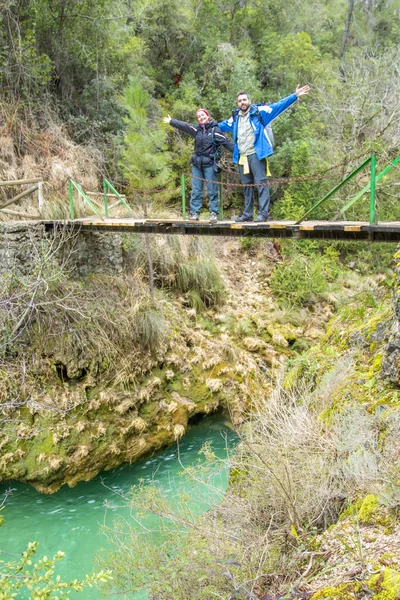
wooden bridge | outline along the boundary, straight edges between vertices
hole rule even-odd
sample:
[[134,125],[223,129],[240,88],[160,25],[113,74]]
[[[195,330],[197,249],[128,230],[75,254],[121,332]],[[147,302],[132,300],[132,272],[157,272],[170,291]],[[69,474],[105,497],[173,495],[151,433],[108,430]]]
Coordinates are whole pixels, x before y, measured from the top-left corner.
[[[43,201],[42,183],[38,179],[9,182],[0,182],[0,186],[35,183],[33,187],[12,198],[0,207],[0,211],[26,218],[30,217],[45,225],[46,229],[68,226],[72,229],[160,234],[202,235],[210,236],[256,237],[339,240],[380,242],[400,242],[400,221],[386,222],[378,222],[375,199],[377,182],[386,177],[390,170],[400,164],[400,155],[390,161],[380,173],[376,173],[377,157],[373,152],[359,166],[346,176],[328,193],[296,221],[237,222],[225,220],[221,211],[219,223],[211,223],[205,220],[195,221],[186,219],[185,187],[182,175],[182,218],[171,219],[155,218],[137,218],[125,196],[120,194],[107,179],[103,180],[103,193],[93,192],[85,192],[80,184],[70,178],[68,183],[69,195],[69,219],[49,221],[40,220],[40,216],[17,213],[6,208],[32,192],[39,191],[39,214]],[[332,220],[308,220],[312,213],[314,217],[319,206],[331,198],[350,180],[368,166],[370,165],[369,182],[350,200],[337,213]],[[346,221],[346,214],[355,203],[369,193],[369,221]],[[77,192],[79,204],[93,212],[93,216],[80,218],[75,218],[76,208],[74,196]],[[122,205],[131,218],[110,218],[110,212],[113,208]],[[98,195],[103,196],[103,204],[95,199]],[[222,211],[222,192],[220,188],[220,207]],[[109,205],[110,198],[115,200]]]
[[99,218],[88,217],[80,219],[57,221],[42,221],[47,229],[66,226],[84,231],[114,231],[130,233],[172,234],[189,235],[281,238],[339,240],[379,242],[400,242],[400,222],[383,222],[372,225],[368,222],[334,221],[304,221],[300,223],[293,221],[275,221],[238,223],[226,220],[213,224],[206,220],[194,221],[178,219]]

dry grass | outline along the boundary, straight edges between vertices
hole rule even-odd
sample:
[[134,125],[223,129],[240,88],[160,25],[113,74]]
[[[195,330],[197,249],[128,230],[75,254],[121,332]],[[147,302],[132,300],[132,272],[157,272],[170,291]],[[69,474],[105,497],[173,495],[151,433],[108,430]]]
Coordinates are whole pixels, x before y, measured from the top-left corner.
[[[42,178],[45,182],[45,206],[43,214],[45,218],[51,216],[65,216],[64,205],[68,210],[68,197],[67,182],[70,177],[76,180],[87,190],[97,191],[101,180],[101,168],[103,158],[96,149],[88,146],[79,146],[70,139],[67,132],[50,108],[43,105],[40,113],[34,114],[24,106],[10,105],[3,102],[0,106],[0,179],[9,181],[17,179]],[[9,207],[18,212],[36,213],[38,209],[37,193]],[[0,188],[0,202],[10,199],[28,186]],[[0,220],[10,220],[10,216],[0,213]]]
[[[179,293],[184,294],[188,303],[199,312],[205,308],[222,304],[225,293],[225,284],[219,267],[215,259],[212,244],[203,238],[199,237],[172,236],[154,236],[151,240],[151,252],[156,284],[160,287],[174,290]],[[127,258],[136,269],[140,269],[144,274],[147,270],[147,259],[144,236],[139,235],[131,235],[125,239],[125,249]]]

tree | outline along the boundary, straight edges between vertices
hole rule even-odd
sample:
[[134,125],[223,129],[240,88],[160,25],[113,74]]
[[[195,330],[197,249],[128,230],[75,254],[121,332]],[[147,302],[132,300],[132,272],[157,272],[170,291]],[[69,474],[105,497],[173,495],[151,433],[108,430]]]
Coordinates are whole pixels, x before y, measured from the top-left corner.
[[[166,133],[159,123],[161,114],[156,102],[150,102],[150,97],[138,80],[133,80],[125,91],[124,98],[124,105],[130,116],[126,119],[127,127],[125,137],[125,149],[123,156],[122,168],[127,179],[129,188],[133,192],[138,192],[142,198],[145,216],[147,218],[147,203],[149,191],[165,185],[170,175],[170,157],[166,145]],[[154,277],[150,245],[149,235],[145,234],[149,271],[150,294],[154,296]]]

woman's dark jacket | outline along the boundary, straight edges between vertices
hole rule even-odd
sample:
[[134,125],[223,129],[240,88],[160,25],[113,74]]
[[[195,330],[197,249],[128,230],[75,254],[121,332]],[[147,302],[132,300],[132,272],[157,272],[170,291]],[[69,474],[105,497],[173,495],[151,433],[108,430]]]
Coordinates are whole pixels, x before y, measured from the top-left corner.
[[213,166],[215,161],[215,155],[220,146],[224,146],[233,153],[234,144],[221,132],[216,121],[211,121],[203,125],[194,125],[181,121],[171,118],[170,125],[188,134],[195,139],[195,153],[191,158],[191,164],[199,168]]

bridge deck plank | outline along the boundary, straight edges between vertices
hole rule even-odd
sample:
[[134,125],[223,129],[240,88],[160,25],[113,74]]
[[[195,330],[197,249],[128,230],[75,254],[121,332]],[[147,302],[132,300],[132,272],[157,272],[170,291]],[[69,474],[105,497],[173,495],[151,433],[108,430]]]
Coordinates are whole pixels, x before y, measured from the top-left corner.
[[66,225],[83,228],[82,230],[107,230],[144,233],[199,235],[219,236],[276,237],[314,239],[339,239],[357,241],[400,241],[400,221],[392,222],[382,222],[372,225],[366,221],[324,221],[320,220],[306,221],[298,224],[294,221],[284,221],[248,222],[238,223],[227,220],[222,220],[215,224],[211,224],[206,220],[193,221],[180,219],[153,218],[149,219],[123,218],[112,218],[101,220],[96,217],[86,217],[73,220],[57,221],[42,221],[48,229],[58,225]]

